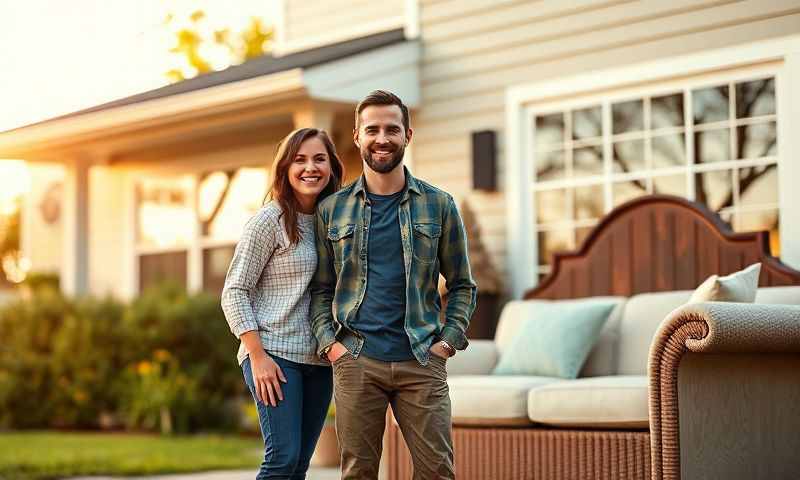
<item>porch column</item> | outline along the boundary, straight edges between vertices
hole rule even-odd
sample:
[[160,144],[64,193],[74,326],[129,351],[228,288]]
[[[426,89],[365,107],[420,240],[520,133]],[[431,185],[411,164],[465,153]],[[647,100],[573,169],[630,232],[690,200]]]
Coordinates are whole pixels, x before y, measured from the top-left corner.
[[86,295],[89,291],[88,279],[89,275],[88,235],[89,219],[89,171],[91,163],[89,157],[82,155],[75,158],[65,166],[65,174],[63,194],[63,248],[61,264],[60,280],[61,290],[68,296]]

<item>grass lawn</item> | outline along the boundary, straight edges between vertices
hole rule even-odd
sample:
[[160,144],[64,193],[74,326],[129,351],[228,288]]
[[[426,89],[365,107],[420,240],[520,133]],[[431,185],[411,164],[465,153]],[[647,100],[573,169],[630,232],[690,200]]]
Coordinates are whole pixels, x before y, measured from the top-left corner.
[[156,435],[134,434],[35,432],[0,432],[0,479],[50,479],[81,475],[142,475],[199,471],[218,469],[257,468],[263,452],[260,438],[216,435],[206,435],[163,437]]

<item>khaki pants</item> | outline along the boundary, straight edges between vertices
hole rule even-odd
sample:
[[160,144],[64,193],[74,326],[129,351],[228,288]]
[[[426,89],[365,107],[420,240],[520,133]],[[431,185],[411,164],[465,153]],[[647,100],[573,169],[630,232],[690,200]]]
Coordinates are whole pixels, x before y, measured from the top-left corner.
[[346,353],[334,363],[334,392],[336,407],[336,425],[337,435],[342,451],[342,479],[377,479],[385,424],[387,405],[391,406],[412,457],[414,468],[414,479],[425,480],[455,478],[451,434],[451,406],[446,378],[445,359],[432,355],[427,367],[414,360],[399,362],[383,362],[360,355],[357,359]]

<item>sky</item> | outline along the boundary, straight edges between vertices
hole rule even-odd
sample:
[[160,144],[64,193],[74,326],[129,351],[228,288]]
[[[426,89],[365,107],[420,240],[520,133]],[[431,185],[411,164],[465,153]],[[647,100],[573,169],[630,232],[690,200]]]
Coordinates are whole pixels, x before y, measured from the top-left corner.
[[[209,26],[228,26],[234,29],[241,29],[252,16],[262,16],[268,23],[274,16],[275,0],[0,0],[0,131],[8,130],[162,86],[168,84],[164,72],[175,66],[174,59],[168,52],[172,37],[164,21],[170,12],[176,15],[176,25],[198,7],[206,12]],[[10,196],[25,188],[28,182],[24,164],[13,159],[0,159],[0,210]]]

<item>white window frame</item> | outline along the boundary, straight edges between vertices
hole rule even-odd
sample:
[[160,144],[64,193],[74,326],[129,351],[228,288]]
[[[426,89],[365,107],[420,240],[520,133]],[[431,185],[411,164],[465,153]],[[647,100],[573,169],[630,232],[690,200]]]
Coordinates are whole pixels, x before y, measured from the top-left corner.
[[800,193],[791,180],[800,178],[800,136],[790,134],[800,129],[800,88],[791,86],[800,84],[800,34],[783,38],[610,69],[509,88],[506,93],[506,150],[508,159],[506,168],[508,269],[511,277],[513,298],[521,298],[524,291],[536,285],[538,276],[537,241],[534,222],[533,163],[529,155],[533,152],[533,113],[567,109],[590,102],[612,97],[629,98],[639,95],[656,95],[662,90],[684,89],[687,83],[708,84],[718,80],[728,82],[765,74],[774,75],[775,83],[779,177],[779,219],[781,227],[781,260],[788,265],[800,269],[800,221],[791,221],[800,218]]

